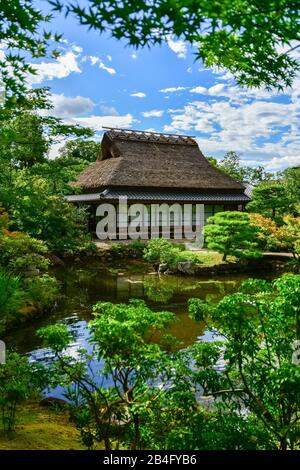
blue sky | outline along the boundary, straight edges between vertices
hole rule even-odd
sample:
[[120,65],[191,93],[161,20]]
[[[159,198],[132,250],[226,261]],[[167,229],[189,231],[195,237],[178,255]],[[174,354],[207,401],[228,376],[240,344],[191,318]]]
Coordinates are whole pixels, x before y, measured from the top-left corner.
[[[134,50],[123,41],[117,41],[78,25],[75,19],[57,16],[53,22],[52,29],[63,33],[63,42],[60,47],[61,55],[58,60],[45,58],[36,62],[37,75],[30,79],[34,86],[50,86],[54,108],[53,113],[69,122],[91,126],[96,130],[100,139],[103,125],[152,131],[178,133],[196,136],[202,153],[220,158],[229,150],[237,151],[244,162],[253,166],[260,164],[273,171],[300,163],[299,138],[300,111],[300,77],[296,78],[293,87],[282,93],[243,89],[237,86],[229,73],[204,68],[199,61],[195,62],[195,49],[182,41],[170,39],[168,43],[149,49]],[[56,156],[60,143],[51,149],[51,157]]]

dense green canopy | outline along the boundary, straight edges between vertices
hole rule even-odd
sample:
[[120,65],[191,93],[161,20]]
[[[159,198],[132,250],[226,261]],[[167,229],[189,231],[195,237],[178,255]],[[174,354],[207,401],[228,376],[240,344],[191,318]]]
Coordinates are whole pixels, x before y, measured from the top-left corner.
[[149,46],[166,41],[171,37],[180,38],[198,47],[197,58],[202,60],[207,67],[215,66],[224,68],[231,72],[240,84],[252,87],[263,86],[279,88],[291,85],[294,76],[299,66],[290,52],[299,46],[299,18],[300,4],[298,0],[224,0],[218,1],[200,0],[89,0],[85,6],[76,1],[51,0],[56,9],[76,16],[82,24],[101,32],[110,31],[112,36],[118,39],[124,38],[135,47]]

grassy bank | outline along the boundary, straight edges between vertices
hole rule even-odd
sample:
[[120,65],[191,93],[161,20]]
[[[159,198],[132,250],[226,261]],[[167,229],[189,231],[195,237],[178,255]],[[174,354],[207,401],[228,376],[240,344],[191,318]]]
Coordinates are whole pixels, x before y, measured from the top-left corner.
[[0,450],[77,450],[86,449],[81,444],[79,438],[79,433],[73,424],[69,420],[68,412],[59,412],[40,406],[36,403],[30,403],[23,406],[18,417],[18,425],[15,433],[9,437],[5,436],[0,431]]

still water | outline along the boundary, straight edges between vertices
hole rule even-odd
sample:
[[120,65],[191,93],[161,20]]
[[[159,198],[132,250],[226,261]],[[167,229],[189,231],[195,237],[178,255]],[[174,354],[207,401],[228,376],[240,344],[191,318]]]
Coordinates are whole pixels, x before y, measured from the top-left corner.
[[125,302],[132,298],[144,299],[147,304],[154,310],[170,311],[176,314],[176,322],[166,331],[177,337],[184,346],[194,343],[199,338],[206,340],[212,339],[212,333],[205,330],[205,325],[194,321],[189,318],[187,310],[187,302],[189,298],[197,297],[203,300],[217,302],[225,295],[236,291],[244,276],[199,278],[188,276],[159,276],[151,271],[150,265],[134,260],[112,264],[108,266],[95,261],[87,266],[78,264],[56,269],[53,273],[61,283],[61,298],[51,313],[10,333],[5,339],[7,345],[22,353],[28,353],[33,357],[40,360],[47,356],[47,351],[42,348],[36,332],[40,327],[64,321],[76,334],[76,338],[70,348],[86,347],[88,334],[87,323],[92,318],[91,311],[91,306],[98,301]]

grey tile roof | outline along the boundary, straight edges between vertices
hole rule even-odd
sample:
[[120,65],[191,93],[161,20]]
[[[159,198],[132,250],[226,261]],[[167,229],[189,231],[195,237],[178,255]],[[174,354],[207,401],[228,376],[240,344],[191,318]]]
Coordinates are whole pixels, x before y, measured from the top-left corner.
[[100,193],[95,193],[91,194],[83,194],[69,195],[65,196],[65,200],[69,202],[89,202],[98,201],[100,198]]
[[246,194],[242,193],[226,192],[222,191],[210,192],[205,191],[189,192],[180,191],[176,192],[172,191],[164,192],[166,191],[136,190],[121,190],[109,189],[102,192],[87,194],[74,195],[66,196],[66,200],[70,202],[89,202],[105,200],[110,201],[117,200],[118,198],[127,196],[127,200],[140,201],[154,201],[158,202],[162,201],[171,202],[217,202],[227,202],[229,203],[234,202],[238,203],[247,202],[251,199]]

